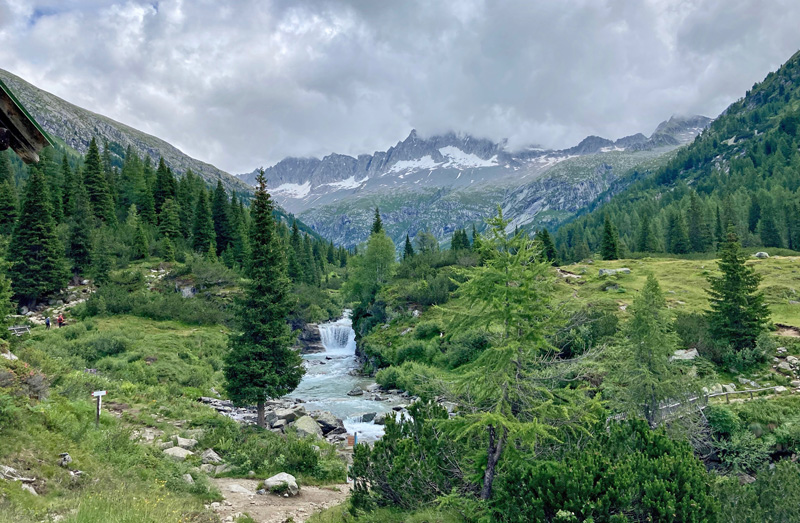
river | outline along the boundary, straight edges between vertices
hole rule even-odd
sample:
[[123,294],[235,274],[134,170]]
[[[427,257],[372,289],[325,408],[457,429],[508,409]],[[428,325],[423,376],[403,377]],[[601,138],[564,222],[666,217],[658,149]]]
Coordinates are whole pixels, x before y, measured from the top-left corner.
[[346,394],[357,386],[364,390],[375,383],[374,379],[357,375],[360,366],[355,354],[356,350],[355,333],[353,329],[349,310],[345,310],[342,319],[318,325],[325,352],[302,355],[307,372],[298,386],[289,397],[303,400],[306,410],[310,412],[316,410],[328,411],[343,420],[348,433],[358,435],[359,440],[373,441],[383,435],[384,430],[382,425],[362,421],[362,415],[372,413],[389,413],[400,400],[392,395],[386,401],[376,401],[372,399],[374,394],[366,392],[360,396],[350,396]]

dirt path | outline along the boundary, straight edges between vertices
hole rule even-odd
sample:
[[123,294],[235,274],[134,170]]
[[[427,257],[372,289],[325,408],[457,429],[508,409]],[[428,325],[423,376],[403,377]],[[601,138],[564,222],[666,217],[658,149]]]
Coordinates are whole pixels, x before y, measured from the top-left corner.
[[291,517],[296,523],[302,523],[313,514],[327,508],[343,503],[347,497],[351,488],[349,484],[341,484],[324,487],[302,487],[297,496],[287,498],[271,494],[261,495],[255,494],[259,480],[227,478],[217,478],[211,480],[217,487],[224,497],[224,501],[218,504],[212,504],[212,508],[218,513],[223,522],[230,516],[240,513],[246,513],[258,523],[282,523]]

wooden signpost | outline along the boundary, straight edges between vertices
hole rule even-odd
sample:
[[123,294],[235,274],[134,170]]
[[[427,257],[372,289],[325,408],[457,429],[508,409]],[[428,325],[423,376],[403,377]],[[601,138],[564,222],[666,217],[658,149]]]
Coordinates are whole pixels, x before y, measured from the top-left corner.
[[96,403],[96,428],[99,428],[100,412],[101,411],[102,397],[107,394],[107,391],[93,391],[92,396],[96,398],[97,402]]

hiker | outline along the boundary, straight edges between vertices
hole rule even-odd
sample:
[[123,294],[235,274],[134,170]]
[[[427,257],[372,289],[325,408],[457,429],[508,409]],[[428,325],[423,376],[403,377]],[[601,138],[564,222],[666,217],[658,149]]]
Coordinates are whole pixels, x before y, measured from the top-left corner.
[[63,316],[63,313],[60,313],[57,318],[58,327],[60,328],[65,324],[65,320]]
[[49,330],[51,326],[51,321],[49,316],[48,315],[45,319],[46,330]]

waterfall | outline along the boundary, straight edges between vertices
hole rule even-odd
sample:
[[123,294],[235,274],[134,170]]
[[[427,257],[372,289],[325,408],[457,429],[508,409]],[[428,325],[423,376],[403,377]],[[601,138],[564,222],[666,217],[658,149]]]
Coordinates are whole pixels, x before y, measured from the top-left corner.
[[351,355],[355,353],[355,333],[352,327],[352,321],[350,318],[349,311],[345,311],[345,315],[340,320],[319,325],[319,330],[322,343],[326,350],[325,354]]

